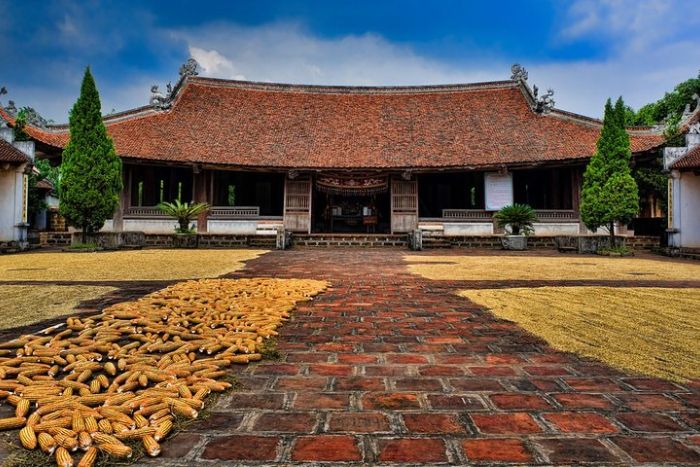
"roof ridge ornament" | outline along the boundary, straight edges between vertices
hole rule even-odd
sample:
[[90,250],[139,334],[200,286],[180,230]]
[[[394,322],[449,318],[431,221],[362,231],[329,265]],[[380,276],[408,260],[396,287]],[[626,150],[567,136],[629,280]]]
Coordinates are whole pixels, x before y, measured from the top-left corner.
[[555,100],[553,99],[554,91],[552,88],[548,88],[546,93],[538,98],[538,91],[539,91],[537,86],[533,86],[533,94],[535,102],[533,108],[534,112],[547,114],[553,109],[555,104]]
[[516,63],[511,66],[511,80],[522,82],[526,82],[528,78],[528,73],[524,67],[517,63]]
[[166,110],[172,107],[175,96],[182,83],[187,77],[196,76],[199,74],[198,70],[199,64],[195,59],[190,57],[185,63],[180,66],[179,73],[180,78],[174,88],[170,82],[166,85],[166,90],[165,94],[160,92],[157,84],[151,85],[151,96],[149,102],[152,107],[161,110]]

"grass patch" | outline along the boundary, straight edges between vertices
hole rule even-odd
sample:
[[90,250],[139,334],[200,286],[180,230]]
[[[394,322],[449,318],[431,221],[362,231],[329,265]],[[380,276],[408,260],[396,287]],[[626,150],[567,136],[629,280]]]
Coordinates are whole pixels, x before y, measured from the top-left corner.
[[211,278],[242,269],[247,261],[258,257],[267,252],[263,250],[242,249],[238,250],[186,249],[147,249],[143,250],[91,252],[72,253],[68,252],[54,253],[38,252],[0,256],[0,276],[5,281],[111,281],[134,280],[181,280],[199,278]]
[[75,243],[77,244],[72,244],[66,247],[65,248],[65,249],[70,250],[95,250],[99,248],[97,243]]
[[460,295],[486,307],[498,317],[515,322],[526,330],[545,340],[556,349],[594,358],[619,369],[682,382],[700,377],[700,293],[699,289],[638,288],[581,287],[544,287],[473,290],[460,291]]
[[263,341],[263,346],[259,350],[264,359],[269,360],[282,360],[286,355],[278,349],[277,340],[274,338],[268,338]]
[[74,308],[83,301],[97,298],[116,289],[108,286],[50,286],[0,285],[0,329],[10,328],[27,325],[48,319],[72,313]]
[[426,256],[410,255],[405,257],[411,272],[432,280],[641,280],[700,280],[700,264],[696,264],[665,259],[619,258],[588,256],[555,256],[551,257],[524,255],[456,256]]

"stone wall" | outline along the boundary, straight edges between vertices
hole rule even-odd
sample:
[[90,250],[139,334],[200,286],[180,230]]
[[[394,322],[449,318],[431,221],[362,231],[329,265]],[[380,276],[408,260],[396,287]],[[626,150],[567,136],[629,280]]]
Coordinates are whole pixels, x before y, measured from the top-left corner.
[[[240,248],[244,247],[274,249],[276,245],[276,237],[267,235],[234,235],[212,234],[198,234],[199,248]],[[169,248],[174,247],[174,243],[175,236],[171,234],[147,234],[132,232],[123,232],[118,234],[124,237],[129,237],[123,239],[125,245],[134,246]],[[71,243],[72,232],[39,232],[39,239],[40,245],[47,247],[60,247],[69,246]]]

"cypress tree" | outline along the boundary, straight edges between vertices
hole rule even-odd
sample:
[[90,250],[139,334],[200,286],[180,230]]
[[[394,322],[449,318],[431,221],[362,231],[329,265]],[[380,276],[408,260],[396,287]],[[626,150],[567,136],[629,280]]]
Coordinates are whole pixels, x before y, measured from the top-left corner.
[[614,230],[614,222],[628,224],[637,213],[639,208],[639,198],[637,185],[631,174],[630,166],[631,152],[629,135],[625,128],[625,105],[620,97],[614,107],[609,98],[606,103],[602,130],[596,146],[596,152],[589,162],[584,173],[581,203],[581,217],[586,226],[595,232],[599,227],[605,227],[609,230],[611,248],[615,245]]
[[60,191],[60,212],[71,225],[82,230],[83,243],[87,242],[87,234],[99,231],[107,219],[111,218],[117,207],[120,192],[122,188],[121,161],[116,154],[112,140],[108,135],[102,119],[100,97],[93,77],[88,66],[83,79],[80,96],[70,112],[69,122],[70,126],[70,140],[63,152],[61,168]]

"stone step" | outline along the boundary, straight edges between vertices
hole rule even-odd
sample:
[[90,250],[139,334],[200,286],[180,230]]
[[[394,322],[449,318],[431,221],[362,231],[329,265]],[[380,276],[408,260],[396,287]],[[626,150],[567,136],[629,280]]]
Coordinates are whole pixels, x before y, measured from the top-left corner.
[[355,247],[378,248],[408,248],[408,236],[405,234],[298,234],[292,234],[292,247]]

